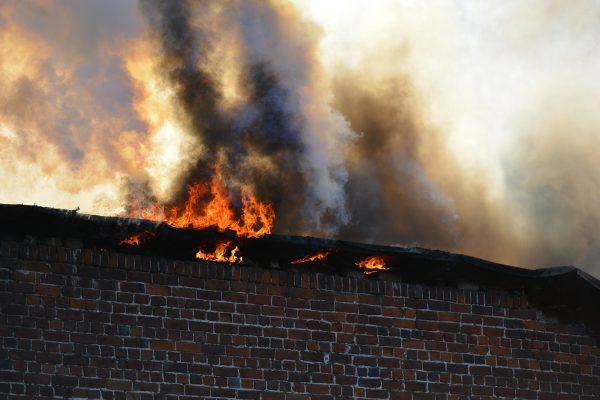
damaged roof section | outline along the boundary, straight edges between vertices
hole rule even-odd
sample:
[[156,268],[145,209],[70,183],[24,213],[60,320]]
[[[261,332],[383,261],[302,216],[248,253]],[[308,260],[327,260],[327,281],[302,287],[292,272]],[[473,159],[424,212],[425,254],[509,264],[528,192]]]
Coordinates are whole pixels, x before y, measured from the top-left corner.
[[[269,235],[258,238],[242,238],[229,231],[220,232],[215,229],[200,230],[175,228],[163,223],[134,219],[80,214],[73,211],[21,205],[0,205],[0,239],[41,244],[56,243],[180,260],[194,261],[201,252],[217,248],[220,243],[227,243],[236,248],[236,258],[228,258],[249,267],[290,269],[348,276],[364,276],[368,279],[400,280],[404,282],[455,287],[478,290],[500,290],[525,293],[533,306],[543,311],[545,315],[558,318],[561,322],[583,324],[596,338],[600,338],[600,281],[572,266],[535,269],[521,268],[499,264],[464,255],[413,247],[382,246],[308,237]],[[364,265],[375,267],[368,270]]]

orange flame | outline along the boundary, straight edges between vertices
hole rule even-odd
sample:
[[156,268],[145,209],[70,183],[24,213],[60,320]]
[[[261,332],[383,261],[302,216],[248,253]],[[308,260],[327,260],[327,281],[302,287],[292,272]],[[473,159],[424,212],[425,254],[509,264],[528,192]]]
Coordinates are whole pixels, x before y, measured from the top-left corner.
[[211,253],[202,251],[202,249],[199,249],[195,257],[202,260],[220,262],[241,263],[243,261],[243,257],[239,256],[239,249],[237,245],[230,250],[231,241],[224,241],[217,243],[215,250]]
[[299,259],[293,261],[289,264],[298,264],[316,261],[325,259],[330,253],[330,250],[323,250],[313,254],[307,255]]
[[197,182],[188,187],[188,199],[182,204],[163,208],[155,203],[149,207],[139,207],[135,201],[130,206],[126,216],[135,217],[157,221],[164,221],[173,227],[190,227],[201,229],[214,226],[220,231],[228,229],[235,231],[238,236],[247,237],[259,237],[271,232],[275,216],[272,205],[268,202],[260,202],[249,192],[242,190],[241,196],[242,204],[241,217],[237,219],[235,213],[230,204],[230,199],[217,171],[209,183]]
[[164,221],[164,209],[159,205],[155,203],[147,207],[140,206],[136,200],[132,200],[128,208],[127,212],[119,215],[123,217],[136,218],[154,221]]
[[150,231],[144,231],[137,233],[126,238],[120,241],[119,244],[120,245],[126,244],[131,245],[139,246],[142,240],[152,237],[156,236],[156,232]]
[[364,270],[363,272],[365,276],[371,275],[378,271],[384,271],[390,268],[385,266],[386,262],[384,257],[380,256],[373,256],[357,262],[356,261],[355,265]]

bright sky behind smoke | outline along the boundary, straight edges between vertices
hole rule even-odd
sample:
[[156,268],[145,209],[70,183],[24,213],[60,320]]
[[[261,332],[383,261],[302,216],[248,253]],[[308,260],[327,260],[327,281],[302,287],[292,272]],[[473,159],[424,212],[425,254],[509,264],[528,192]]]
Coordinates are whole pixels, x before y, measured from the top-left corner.
[[[593,1],[501,1],[297,0],[290,2],[238,1],[200,2],[167,7],[169,2],[8,0],[0,3],[0,111],[0,202],[35,204],[106,214],[118,213],[135,195],[170,202],[193,180],[204,175],[205,165],[219,163],[231,189],[248,184],[259,198],[275,202],[277,232],[320,235],[390,244],[417,245],[467,253],[497,261],[530,266],[573,264],[600,276],[600,133],[600,113],[596,111],[600,88],[600,3]],[[178,23],[187,26],[183,35],[176,30]]]

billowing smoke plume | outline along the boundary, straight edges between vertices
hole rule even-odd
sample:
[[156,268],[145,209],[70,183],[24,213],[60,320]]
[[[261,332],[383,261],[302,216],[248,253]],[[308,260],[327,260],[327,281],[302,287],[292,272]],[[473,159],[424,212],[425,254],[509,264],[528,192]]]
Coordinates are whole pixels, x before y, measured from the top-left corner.
[[274,205],[276,213],[275,232],[440,248],[521,265],[575,264],[600,276],[600,207],[600,164],[594,150],[600,145],[600,123],[595,102],[600,92],[600,31],[594,18],[600,10],[594,2],[565,3],[552,0],[457,3],[377,1],[173,1],[165,0],[64,2],[41,1],[4,1],[0,6],[0,165],[4,186],[0,201],[32,203],[116,214],[131,199],[173,204],[182,201],[188,185],[219,173],[236,205],[241,188]]
[[[597,260],[600,210],[595,200],[600,194],[599,180],[600,164],[595,154],[600,125],[594,109],[594,98],[599,94],[600,32],[594,18],[600,8],[592,2],[578,2],[571,7],[555,1],[450,4],[442,2],[382,2],[375,8],[358,2],[347,8],[335,8],[339,18],[331,20],[310,2],[308,8],[326,28],[323,46],[334,83],[335,106],[349,121],[352,128],[361,133],[347,158],[349,207],[354,216],[341,233],[355,239],[367,238],[380,242],[427,245],[465,252],[503,262],[536,266],[575,263],[598,275],[600,266]],[[363,15],[365,24],[350,30],[349,15]]]
[[[320,99],[318,80],[319,66],[315,64],[315,38],[310,24],[299,19],[295,10],[288,5],[275,5],[265,2],[226,2],[146,1],[141,3],[141,8],[150,28],[150,34],[160,48],[160,59],[156,73],[165,79],[173,89],[175,104],[182,112],[178,117],[186,133],[195,137],[202,150],[194,165],[190,165],[184,173],[180,187],[211,175],[216,167],[223,171],[230,185],[247,184],[259,198],[273,202],[277,216],[276,227],[292,231],[332,231],[347,220],[343,188],[346,177],[342,162],[341,147],[348,129],[343,120]],[[224,68],[235,69],[236,82],[223,81]],[[234,90],[239,99],[232,104],[227,102],[227,90]]]
[[[139,145],[145,138],[142,121],[136,117],[130,80],[123,66],[123,38],[133,36],[141,25],[135,8],[118,0],[82,2],[67,0],[59,5],[44,1],[0,1],[0,138],[0,177],[2,181],[1,202],[33,203],[108,212],[120,202],[118,187],[113,183],[142,168],[143,151]],[[111,12],[118,7],[119,13]]]

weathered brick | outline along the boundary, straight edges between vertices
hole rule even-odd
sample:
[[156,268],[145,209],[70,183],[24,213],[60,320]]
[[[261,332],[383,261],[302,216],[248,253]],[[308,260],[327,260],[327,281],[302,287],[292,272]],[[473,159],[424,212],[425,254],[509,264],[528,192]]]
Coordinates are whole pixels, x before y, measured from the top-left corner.
[[168,340],[151,340],[149,344],[151,349],[160,350],[174,350],[175,348],[175,342]]
[[111,379],[106,382],[106,388],[111,390],[126,391],[130,391],[132,388],[132,382],[129,380],[119,380]]
[[79,385],[78,384],[78,378],[74,376],[56,375],[55,374],[52,378],[52,385],[55,386],[67,386],[71,387]]

